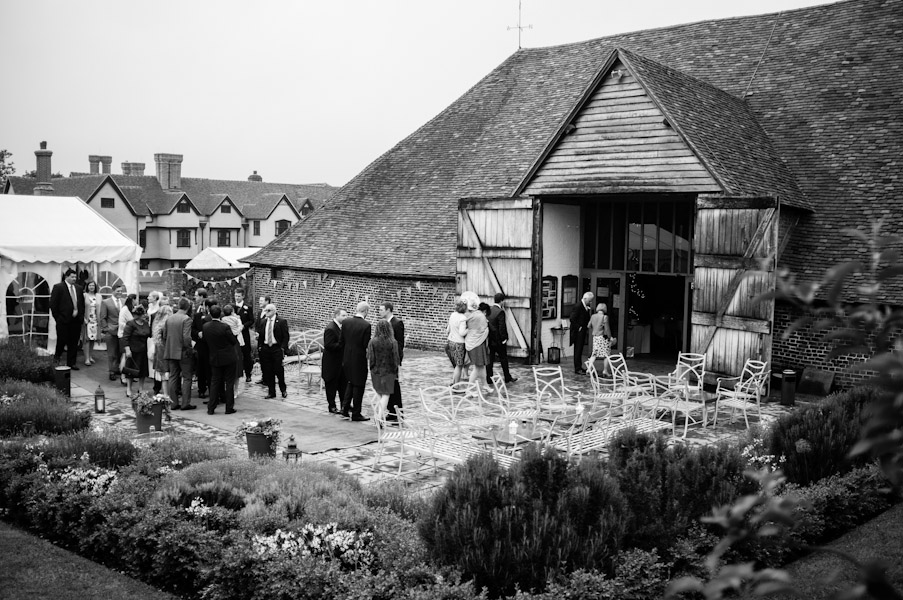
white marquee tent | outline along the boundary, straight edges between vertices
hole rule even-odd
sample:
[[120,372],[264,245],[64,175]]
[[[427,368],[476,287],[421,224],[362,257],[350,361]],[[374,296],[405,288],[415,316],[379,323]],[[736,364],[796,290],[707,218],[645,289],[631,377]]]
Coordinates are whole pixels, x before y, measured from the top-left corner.
[[138,292],[138,269],[142,248],[77,197],[0,195],[0,288],[3,292],[4,302],[0,303],[0,338],[23,337],[37,346],[51,349],[55,347],[55,324],[49,312],[49,296],[51,287],[61,281],[63,272],[70,267],[98,283],[101,293],[109,294],[114,284],[122,283],[128,292]]
[[250,268],[249,264],[243,261],[248,257],[256,253],[260,248],[238,248],[208,247],[197,255],[195,258],[188,262],[184,268],[189,270],[196,269],[219,269]]

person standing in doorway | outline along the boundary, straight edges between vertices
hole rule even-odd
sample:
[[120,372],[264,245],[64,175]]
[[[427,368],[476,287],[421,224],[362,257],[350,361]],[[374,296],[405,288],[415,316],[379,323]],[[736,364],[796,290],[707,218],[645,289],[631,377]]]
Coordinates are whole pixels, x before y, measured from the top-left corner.
[[287,321],[278,316],[275,304],[268,304],[264,309],[262,316],[258,324],[258,352],[264,381],[268,388],[267,399],[272,399],[276,397],[276,384],[277,380],[283,398],[287,398],[287,387],[285,381],[283,362],[284,353],[287,349],[289,340],[289,330]]
[[251,341],[250,330],[254,323],[254,316],[252,306],[244,302],[245,295],[243,289],[239,288],[234,291],[233,297],[234,301],[233,307],[235,313],[241,321],[242,325],[242,329],[241,333],[242,341],[241,349],[242,355],[242,367],[245,377],[246,383],[251,383],[251,376],[253,364],[251,350]]
[[574,363],[575,373],[582,374],[586,373],[583,363],[583,354],[586,343],[588,327],[592,313],[592,304],[593,294],[587,291],[582,297],[580,302],[572,309],[569,320],[570,322],[570,340],[574,347]]
[[106,347],[109,375],[109,380],[114,381],[120,372],[119,365],[120,358],[119,337],[119,314],[122,307],[122,299],[123,289],[122,285],[115,285],[111,296],[101,301],[98,320],[100,332],[103,337]]
[[64,347],[66,351],[66,365],[73,370],[80,370],[76,365],[76,359],[78,348],[78,343],[85,312],[85,300],[82,289],[76,284],[77,274],[75,270],[70,268],[66,270],[63,281],[54,285],[51,291],[50,304],[50,310],[56,324],[56,346],[54,358],[57,362],[61,359]]
[[238,357],[235,347],[238,342],[229,325],[221,321],[222,309],[217,305],[211,305],[209,312],[210,320],[203,325],[202,343],[207,345],[210,364],[210,398],[207,413],[212,415],[221,401],[225,403],[225,414],[235,413],[234,404],[234,388]]
[[203,288],[198,288],[195,293],[195,311],[192,324],[192,339],[195,343],[195,348],[197,355],[196,372],[199,398],[206,398],[208,389],[210,366],[208,348],[203,341],[203,325],[210,320],[207,302],[207,290]]
[[497,357],[501,366],[505,383],[512,383],[518,380],[510,375],[507,351],[508,334],[506,316],[504,305],[506,298],[505,293],[495,293],[494,302],[490,309],[488,321],[490,331],[489,338],[489,345],[490,355],[487,370],[487,383],[492,384],[493,370],[493,365]]
[[405,336],[405,327],[403,321],[394,314],[394,305],[390,302],[383,302],[379,308],[379,313],[380,319],[386,320],[391,326],[398,351],[398,358],[397,371],[394,379],[393,390],[388,400],[386,417],[387,421],[396,421],[398,418],[396,408],[403,408],[400,386],[401,372],[401,366],[404,354]]
[[345,320],[342,325],[342,338],[344,346],[343,367],[347,383],[344,395],[341,413],[343,417],[349,418],[353,421],[366,421],[370,419],[361,414],[364,392],[368,374],[367,350],[371,337],[371,327],[367,319],[370,307],[366,301],[358,303],[355,315]]
[[332,414],[340,414],[335,401],[338,392],[340,403],[346,387],[346,382],[342,364],[343,360],[344,346],[342,339],[342,324],[348,317],[347,311],[337,307],[333,313],[333,319],[326,325],[323,335],[323,354],[321,364],[321,375],[324,381],[328,410]]

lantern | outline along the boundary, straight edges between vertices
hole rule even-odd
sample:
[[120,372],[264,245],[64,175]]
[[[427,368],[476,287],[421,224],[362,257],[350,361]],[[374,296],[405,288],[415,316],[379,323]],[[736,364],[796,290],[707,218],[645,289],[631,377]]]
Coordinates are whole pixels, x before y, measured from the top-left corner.
[[94,394],[95,408],[95,413],[105,413],[105,394],[101,386],[99,384]]

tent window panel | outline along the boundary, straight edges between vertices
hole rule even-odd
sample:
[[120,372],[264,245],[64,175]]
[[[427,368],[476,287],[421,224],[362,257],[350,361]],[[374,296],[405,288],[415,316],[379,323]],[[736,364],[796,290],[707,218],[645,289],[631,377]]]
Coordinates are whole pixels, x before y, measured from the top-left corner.
[[47,349],[48,340],[50,309],[49,310],[50,288],[48,283],[42,276],[32,272],[21,272],[13,282],[7,287],[5,300],[7,315],[7,324],[10,337],[17,337],[32,345]]
[[190,230],[182,229],[177,231],[177,247],[191,247],[191,239]]

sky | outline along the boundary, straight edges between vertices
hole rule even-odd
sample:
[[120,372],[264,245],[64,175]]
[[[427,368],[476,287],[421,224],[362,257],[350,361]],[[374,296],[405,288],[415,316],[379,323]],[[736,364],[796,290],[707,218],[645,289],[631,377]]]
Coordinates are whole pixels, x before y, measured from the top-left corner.
[[[378,157],[440,112],[518,49],[518,0],[262,0],[255,2],[224,0],[2,0],[0,48],[4,61],[0,111],[0,149],[10,150],[18,175],[35,168],[34,152],[44,140],[53,152],[52,172],[88,172],[88,154],[113,156],[113,173],[121,173],[121,162],[144,162],[146,175],[154,175],[154,153],[183,154],[182,176],[242,180],[256,170],[268,182],[344,184]],[[736,16],[767,13],[829,3],[825,0],[534,0],[521,0],[522,45],[526,48],[559,45],[619,33]]]

